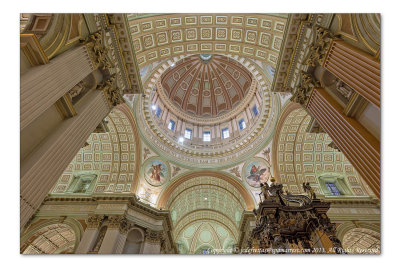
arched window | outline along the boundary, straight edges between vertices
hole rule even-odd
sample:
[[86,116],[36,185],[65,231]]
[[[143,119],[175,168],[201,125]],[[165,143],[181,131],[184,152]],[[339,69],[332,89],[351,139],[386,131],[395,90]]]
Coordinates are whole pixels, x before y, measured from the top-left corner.
[[76,174],[78,175],[74,175],[74,178],[68,188],[67,193],[80,193],[87,194],[92,192],[94,187],[97,176],[96,174]]
[[319,181],[322,192],[325,196],[333,196],[348,195],[352,195],[351,191],[344,178],[338,175],[334,174],[324,174],[319,177]]

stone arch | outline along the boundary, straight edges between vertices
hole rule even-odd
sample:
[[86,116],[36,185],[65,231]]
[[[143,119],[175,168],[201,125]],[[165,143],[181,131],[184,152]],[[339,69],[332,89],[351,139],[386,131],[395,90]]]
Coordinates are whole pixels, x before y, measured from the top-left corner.
[[365,186],[361,177],[354,168],[341,151],[335,148],[332,144],[332,140],[329,135],[323,132],[314,133],[308,130],[312,119],[305,109],[297,104],[289,103],[283,111],[275,132],[272,151],[273,155],[274,174],[278,182],[283,184],[284,190],[288,190],[293,193],[303,193],[302,182],[309,182],[317,194],[326,195],[331,195],[327,187],[328,185],[320,181],[320,178],[329,175],[338,176],[337,186],[342,185],[345,190],[339,190],[346,195],[367,196],[374,196],[369,188]]
[[[32,224],[25,232],[22,236],[20,241],[21,245],[20,250],[20,254],[50,254],[73,253],[79,244],[79,243],[84,231],[82,226],[78,221],[68,218],[61,222],[57,219],[46,220],[43,222],[38,221],[36,224]],[[47,247],[42,241],[46,240]]]
[[380,254],[381,248],[380,233],[370,229],[371,228],[365,228],[360,226],[360,227],[353,228],[346,232],[343,237],[342,242],[343,247],[347,252],[349,254]]
[[272,154],[273,170],[273,174],[278,183],[279,182],[280,182],[278,165],[277,154],[278,149],[279,133],[280,133],[283,126],[285,120],[290,113],[295,110],[302,107],[301,106],[301,105],[297,103],[291,102],[286,105],[286,106],[281,113],[277,124],[273,139]]
[[160,196],[157,204],[158,208],[165,208],[168,200],[173,191],[182,183],[194,178],[198,177],[207,176],[212,177],[226,181],[237,189],[245,201],[246,209],[250,210],[254,209],[255,205],[254,201],[252,197],[245,187],[239,182],[228,175],[220,172],[213,171],[207,170],[201,171],[193,172],[183,175],[174,181],[166,187],[163,191]]
[[76,13],[72,14],[30,14],[29,18],[25,25],[22,34],[28,34],[32,33],[38,36],[39,41],[48,59],[50,59],[78,44],[83,32],[82,28],[85,26],[83,16],[84,15]]
[[[175,242],[179,243],[180,253],[195,253],[201,247],[207,247],[211,249],[223,250],[227,244],[237,244],[240,234],[240,222],[243,211],[254,209],[254,205],[253,198],[247,190],[240,182],[225,174],[214,171],[196,171],[198,172],[188,173],[181,176],[164,189],[158,201],[158,208],[167,209],[171,212],[172,224],[172,235]],[[221,251],[218,253],[232,253]]]
[[75,175],[88,174],[93,174],[97,175],[94,188],[93,193],[111,192],[116,193],[130,193],[135,192],[138,181],[140,153],[140,141],[135,120],[129,107],[125,103],[115,107],[105,119],[109,132],[92,133],[88,139],[86,145],[77,154],[65,170],[51,192],[57,194],[66,193],[71,185]]
[[368,229],[372,231],[376,232],[380,234],[380,226],[376,225],[376,224],[361,222],[357,222],[357,224],[356,224],[353,222],[346,222],[337,226],[336,233],[339,240],[343,241],[343,239],[346,233],[347,233],[351,230],[357,228],[363,228]]
[[141,155],[141,146],[140,137],[137,124],[132,112],[128,105],[124,104],[120,105],[119,104],[116,108],[125,114],[132,126],[133,133],[135,145],[135,158],[137,162],[136,163],[134,173],[135,174],[132,187],[131,192],[136,192],[137,186],[139,182],[140,163]]

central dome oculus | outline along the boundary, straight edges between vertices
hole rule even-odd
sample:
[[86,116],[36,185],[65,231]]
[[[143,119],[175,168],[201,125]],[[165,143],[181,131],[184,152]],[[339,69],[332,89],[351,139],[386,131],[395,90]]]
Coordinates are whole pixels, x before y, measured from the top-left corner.
[[228,57],[220,55],[201,54],[189,56],[179,61],[164,72],[161,78],[161,85],[165,95],[173,105],[189,115],[203,117],[216,117],[226,113],[236,107],[247,94],[252,83],[252,74],[243,66],[238,62]]

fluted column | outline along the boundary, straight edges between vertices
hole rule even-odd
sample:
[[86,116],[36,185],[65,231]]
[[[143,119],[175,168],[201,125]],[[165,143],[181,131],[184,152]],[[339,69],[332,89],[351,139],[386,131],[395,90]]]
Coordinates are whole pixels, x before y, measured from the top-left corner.
[[162,234],[163,233],[154,231],[147,229],[149,230],[146,230],[145,238],[142,251],[142,254],[160,254],[161,252],[161,244]]
[[126,241],[127,235],[128,230],[129,232],[130,225],[122,215],[115,216],[109,216],[109,224],[103,241],[98,253],[101,254],[121,254],[123,250]]
[[307,108],[322,127],[329,135],[362,177],[377,197],[380,198],[380,142],[366,130],[359,122],[352,118],[346,116],[342,111],[342,107],[322,88],[315,88],[312,92]]
[[380,108],[380,62],[370,55],[360,50],[341,40],[334,40],[329,50],[323,66],[324,67],[361,95],[371,103]]
[[87,228],[86,228],[81,240],[75,252],[75,254],[87,254],[89,251],[95,244],[96,239],[99,233],[99,228],[105,216],[101,215],[95,215],[93,216],[89,216],[88,221]]
[[64,121],[51,135],[47,137],[39,147],[35,150],[21,163],[20,184],[20,219],[22,228],[28,220],[38,208],[52,187],[87,139],[101,121],[109,112],[110,108],[104,93],[102,90],[95,90],[88,93],[87,97],[85,97],[85,102],[77,107],[77,115]]
[[53,59],[49,64],[34,67],[26,73],[21,76],[20,97],[20,128],[21,130],[34,120],[77,84],[94,70],[94,68],[86,47],[82,45],[76,48],[69,50]]

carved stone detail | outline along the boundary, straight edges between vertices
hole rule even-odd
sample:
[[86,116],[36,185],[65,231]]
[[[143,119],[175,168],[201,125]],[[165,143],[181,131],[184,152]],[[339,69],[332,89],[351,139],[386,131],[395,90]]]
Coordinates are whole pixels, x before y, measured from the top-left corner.
[[125,103],[124,102],[124,100],[119,89],[116,85],[116,80],[115,75],[112,75],[112,76],[99,86],[98,85],[98,89],[103,90],[105,96],[110,107],[111,109],[119,104]]
[[325,57],[329,49],[333,36],[331,32],[326,29],[319,27],[317,27],[316,32],[316,40],[310,48],[310,53],[308,58],[305,63],[309,66],[316,67],[317,65],[318,64],[322,66],[325,59]]
[[165,241],[164,237],[163,236],[163,232],[159,231],[154,231],[150,229],[146,229],[145,238],[146,241],[152,243],[160,243],[160,244]]
[[108,56],[107,56],[109,49],[105,46],[104,42],[103,33],[99,31],[87,37],[83,42],[86,47],[94,69],[100,68],[104,70],[109,69],[113,67],[113,65]]
[[80,95],[80,94],[83,90],[85,87],[84,82],[82,81],[80,82],[76,85],[69,91],[68,92],[68,93],[71,98],[72,99]]
[[348,100],[349,100],[351,96],[354,92],[353,90],[342,81],[338,78],[336,80],[335,89],[343,96]]
[[123,234],[127,234],[132,227],[134,225],[128,221],[125,217],[124,215],[113,215],[108,217],[109,222],[108,227],[108,229],[117,229]]
[[97,229],[99,228],[101,224],[104,219],[104,215],[91,215],[93,216],[89,216],[87,222],[87,228],[92,229]]
[[287,253],[287,247],[301,248],[303,253],[317,253],[312,240],[312,236],[317,231],[321,231],[328,236],[332,244],[332,249],[337,253],[345,253],[341,245],[340,241],[336,236],[336,225],[332,223],[326,214],[330,207],[330,203],[316,199],[315,194],[309,184],[302,184],[310,197],[302,195],[295,195],[288,192],[284,193],[282,184],[276,183],[271,179],[271,184],[262,184],[262,193],[265,199],[260,202],[258,209],[253,210],[256,221],[256,226],[252,231],[251,236],[251,240],[248,241],[248,245],[260,249],[260,253]]
[[306,106],[307,103],[311,94],[312,89],[317,87],[321,87],[321,86],[320,82],[314,79],[310,74],[306,73],[303,72],[302,76],[302,80],[300,84],[296,89],[293,95],[290,100],[296,103],[298,103],[304,106]]

